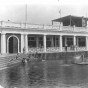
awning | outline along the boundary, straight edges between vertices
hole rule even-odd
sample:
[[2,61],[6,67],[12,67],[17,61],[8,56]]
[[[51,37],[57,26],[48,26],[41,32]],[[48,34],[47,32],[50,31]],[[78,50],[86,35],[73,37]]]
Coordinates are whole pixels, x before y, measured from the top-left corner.
[[52,20],[52,22],[62,22],[64,26],[68,26],[69,25],[73,26],[73,25],[81,27],[81,25],[82,27],[84,23],[85,25],[84,26],[88,25],[87,24],[88,18],[75,16],[70,15],[56,19]]

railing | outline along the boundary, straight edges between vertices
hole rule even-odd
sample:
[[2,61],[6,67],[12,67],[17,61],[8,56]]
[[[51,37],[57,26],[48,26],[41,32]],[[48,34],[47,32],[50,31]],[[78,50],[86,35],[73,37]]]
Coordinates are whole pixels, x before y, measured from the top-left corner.
[[[28,52],[30,53],[43,52],[44,52],[44,48],[40,48],[34,47],[36,48],[29,48]],[[47,47],[46,50],[46,52],[60,52],[60,47]],[[86,51],[86,47],[78,47],[77,46],[76,51]],[[67,52],[74,52],[75,50],[73,48],[73,50],[69,47],[67,47]],[[65,47],[62,47],[62,51],[64,52],[65,51],[66,53]]]
[[6,27],[13,28],[19,28],[30,29],[34,30],[32,29],[37,30],[41,30],[54,31],[67,31],[71,32],[69,31],[74,32],[88,32],[88,28],[86,27],[78,27],[72,26],[74,27],[68,26],[61,26],[47,25],[40,25],[36,24],[22,23],[13,22],[7,21],[9,22],[1,21],[0,22],[0,27],[4,27],[8,28]]
[[36,47],[34,48],[29,48],[28,51],[30,53],[42,52],[43,52],[44,49],[43,48],[39,48],[38,46],[38,48]]
[[28,24],[27,22],[26,27],[26,28],[30,28],[37,29],[35,28],[40,29],[44,29],[44,26],[42,25],[32,24]]
[[74,31],[74,27],[68,26],[62,26],[62,31]]
[[75,32],[87,32],[88,28],[86,27],[75,27]]
[[17,28],[21,28],[21,23],[13,22],[11,22],[7,21],[9,22],[0,21],[0,27],[8,27]]
[[81,51],[81,50],[85,51],[86,49],[86,47],[77,47],[77,51]]
[[46,51],[51,52],[59,52],[60,51],[60,47],[47,47]]
[[[76,47],[76,51],[86,51],[86,47]],[[73,51],[75,50],[70,48],[72,47],[67,47],[67,51]],[[65,50],[66,52],[65,47],[62,48],[64,52]]]

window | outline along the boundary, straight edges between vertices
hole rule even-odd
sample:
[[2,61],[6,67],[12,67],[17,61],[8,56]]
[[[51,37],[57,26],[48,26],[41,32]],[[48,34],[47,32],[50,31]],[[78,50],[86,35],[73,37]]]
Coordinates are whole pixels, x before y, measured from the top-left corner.
[[56,37],[55,40],[55,47],[59,47],[59,37]]
[[34,41],[35,40],[35,36],[29,36],[28,38],[28,42],[29,40]]
[[78,38],[78,45],[79,47],[83,47],[86,46],[86,42],[85,38]]
[[46,45],[47,47],[51,47],[51,39],[52,38],[48,37],[46,39]]
[[39,36],[39,48],[41,44],[41,48],[43,45],[43,37],[41,36]]
[[67,39],[67,44],[69,48],[72,44],[73,46],[73,38],[69,37]]
[[36,37],[34,36],[28,36],[28,46],[31,47],[36,47]]

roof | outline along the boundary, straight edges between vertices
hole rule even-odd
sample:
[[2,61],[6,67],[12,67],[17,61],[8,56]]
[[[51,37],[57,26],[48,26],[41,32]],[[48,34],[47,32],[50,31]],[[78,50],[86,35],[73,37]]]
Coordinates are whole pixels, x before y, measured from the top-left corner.
[[72,20],[78,20],[83,18],[88,21],[88,18],[75,16],[69,15],[67,16],[56,19],[55,19],[51,21],[62,22],[69,21],[71,17]]

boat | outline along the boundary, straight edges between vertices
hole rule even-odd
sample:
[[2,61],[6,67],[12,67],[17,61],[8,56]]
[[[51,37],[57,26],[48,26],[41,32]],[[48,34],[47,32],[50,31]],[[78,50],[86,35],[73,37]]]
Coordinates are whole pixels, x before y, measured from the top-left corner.
[[84,54],[77,56],[75,56],[75,59],[81,59],[83,61],[79,63],[75,63],[75,64],[80,65],[88,65],[88,62],[85,62]]
[[88,65],[88,62],[80,62],[82,63],[77,63],[77,65]]

